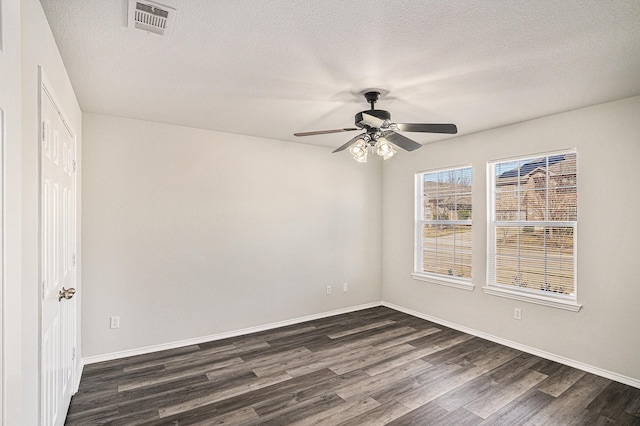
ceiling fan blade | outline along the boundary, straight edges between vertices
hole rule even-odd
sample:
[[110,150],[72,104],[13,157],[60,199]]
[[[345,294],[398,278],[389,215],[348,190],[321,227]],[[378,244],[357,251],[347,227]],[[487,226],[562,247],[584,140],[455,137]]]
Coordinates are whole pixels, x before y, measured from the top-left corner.
[[364,136],[364,134],[361,134],[353,138],[343,145],[333,151],[332,152],[332,153],[336,153],[341,151],[345,149],[351,145]]
[[297,137],[304,136],[319,135],[326,134],[344,132],[359,130],[361,130],[357,128],[344,128],[340,129],[324,130],[318,131],[314,131],[304,132],[294,133],[294,136],[299,136]]
[[[363,111],[362,115],[362,119],[361,123],[365,124],[365,125],[370,127],[379,129],[383,127],[387,121],[380,118],[374,116]],[[358,124],[357,122],[356,125]]]
[[385,138],[390,142],[408,151],[413,151],[418,149],[422,147],[422,145],[400,134],[393,131],[386,131],[381,134]]
[[416,123],[397,123],[398,129],[402,131],[413,132],[439,133],[450,134],[457,134],[457,128],[455,124],[438,124]]

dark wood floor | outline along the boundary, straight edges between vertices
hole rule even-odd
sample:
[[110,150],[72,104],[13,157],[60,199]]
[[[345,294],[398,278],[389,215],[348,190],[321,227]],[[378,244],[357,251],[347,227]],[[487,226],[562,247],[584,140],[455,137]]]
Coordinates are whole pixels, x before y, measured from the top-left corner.
[[640,425],[640,390],[629,386],[503,346],[383,307],[378,307],[259,333],[150,354],[89,365],[85,368],[79,392],[73,397],[66,425],[257,425],[321,424],[326,425],[582,425],[593,424]]

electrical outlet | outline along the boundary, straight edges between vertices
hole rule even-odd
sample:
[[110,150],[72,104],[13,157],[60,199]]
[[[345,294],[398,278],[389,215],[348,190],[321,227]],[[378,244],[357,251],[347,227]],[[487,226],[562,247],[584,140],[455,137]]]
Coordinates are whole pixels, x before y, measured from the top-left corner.
[[120,317],[118,316],[113,316],[115,317],[110,317],[110,328],[112,329],[116,329],[120,328]]
[[514,308],[514,319],[519,320],[523,319],[522,318],[522,313],[520,308]]
[[332,290],[331,286],[326,286],[326,293],[327,295],[331,295],[332,294]]
[[348,292],[348,283],[343,283],[343,292]]

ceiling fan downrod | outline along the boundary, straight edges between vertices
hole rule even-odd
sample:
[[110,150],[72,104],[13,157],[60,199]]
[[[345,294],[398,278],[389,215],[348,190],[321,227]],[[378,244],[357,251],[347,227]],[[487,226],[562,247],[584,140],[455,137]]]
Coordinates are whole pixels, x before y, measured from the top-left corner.
[[380,92],[374,91],[369,91],[371,92],[366,92],[364,95],[368,103],[370,103],[372,112],[375,109],[374,104],[378,101],[380,94]]

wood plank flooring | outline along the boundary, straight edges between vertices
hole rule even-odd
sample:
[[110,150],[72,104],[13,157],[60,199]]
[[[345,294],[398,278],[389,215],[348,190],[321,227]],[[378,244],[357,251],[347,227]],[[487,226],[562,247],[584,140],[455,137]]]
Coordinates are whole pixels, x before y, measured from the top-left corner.
[[525,353],[383,307],[369,309],[254,334],[86,366],[78,393],[73,397],[67,419],[67,425],[266,425],[586,425],[640,425],[640,390],[623,384]]

